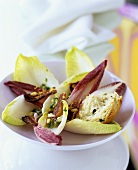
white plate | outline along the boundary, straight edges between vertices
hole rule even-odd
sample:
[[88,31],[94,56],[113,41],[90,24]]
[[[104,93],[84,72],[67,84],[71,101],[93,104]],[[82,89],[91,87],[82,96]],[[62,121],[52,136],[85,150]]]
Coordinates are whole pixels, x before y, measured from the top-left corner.
[[126,143],[122,137],[120,136],[102,145],[88,149],[76,151],[62,151],[52,150],[45,148],[41,145],[36,145],[35,143],[31,143],[25,140],[21,140],[21,138],[11,136],[8,132],[6,136],[2,135],[3,131],[1,129],[0,134],[1,137],[0,142],[0,169],[7,170],[5,169],[12,170],[37,170],[39,169],[44,170],[49,169],[54,170],[52,169],[59,170],[78,170],[76,169],[82,170],[86,169],[87,170],[126,170],[127,166],[128,166],[129,156],[129,152],[128,147]]
[[[46,144],[39,141],[35,135],[32,128],[31,128],[27,126],[12,126],[1,121],[3,126],[4,124],[11,132],[15,132],[14,134],[18,135],[18,136],[28,140],[32,143],[39,144],[44,147],[47,148],[58,150],[76,150],[85,149],[97,146],[102,144],[113,139],[122,133],[130,123],[131,122],[134,115],[135,109],[135,104],[133,96],[129,88],[127,86],[126,92],[123,99],[122,107],[115,120],[121,125],[122,129],[118,132],[113,134],[105,135],[81,135],[70,133],[65,131],[61,134],[63,139],[63,144],[62,146],[58,146]],[[15,97],[8,87],[7,87],[3,84],[5,81],[12,80],[12,74],[5,77],[5,78],[0,84],[0,97],[1,95],[0,112],[1,112],[10,101]],[[47,62],[45,63],[46,65],[60,82],[62,82],[65,78],[65,63],[63,62],[59,62],[55,61],[57,62]],[[117,81],[120,79],[108,71],[106,71],[104,75],[104,77],[101,84],[103,85],[109,83],[113,81]]]

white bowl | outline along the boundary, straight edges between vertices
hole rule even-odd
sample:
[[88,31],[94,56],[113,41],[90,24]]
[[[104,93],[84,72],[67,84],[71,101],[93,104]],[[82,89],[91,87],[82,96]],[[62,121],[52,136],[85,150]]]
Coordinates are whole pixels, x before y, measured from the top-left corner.
[[[68,132],[64,131],[61,134],[61,135],[63,139],[63,145],[59,146],[43,143],[40,141],[38,139],[35,135],[32,128],[29,126],[13,126],[6,123],[1,120],[2,125],[6,127],[14,134],[19,136],[20,137],[24,140],[28,140],[38,145],[41,145],[46,148],[57,150],[78,150],[90,148],[100,145],[109,141],[113,139],[122,133],[132,121],[135,111],[135,102],[133,96],[129,87],[127,87],[123,100],[122,106],[118,114],[115,119],[121,126],[123,128],[118,132],[113,134],[103,135],[81,135]],[[13,80],[13,74],[10,74],[3,79],[0,84],[0,94],[1,98],[0,109],[1,114],[2,112],[5,107],[10,101],[14,99],[15,95],[12,93],[8,87],[4,85],[4,81],[5,82],[9,80]],[[65,61],[48,61],[50,62],[45,62],[46,67],[54,74],[57,79],[61,82],[66,79],[65,65]],[[102,80],[101,85],[107,84],[114,81],[119,81],[120,79],[110,72],[106,70],[104,76]],[[5,128],[5,132],[6,134],[6,130]]]

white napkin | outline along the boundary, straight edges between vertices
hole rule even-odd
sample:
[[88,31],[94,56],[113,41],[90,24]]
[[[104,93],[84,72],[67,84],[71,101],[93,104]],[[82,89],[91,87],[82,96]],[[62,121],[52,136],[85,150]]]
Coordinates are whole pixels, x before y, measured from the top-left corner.
[[[98,14],[98,19],[100,14],[102,15],[108,11],[115,12],[113,11],[124,4],[124,0],[111,0],[113,1],[107,0],[73,0],[75,1],[69,0],[55,0],[48,4],[48,7],[46,11],[43,9],[40,15],[39,5],[37,3],[37,13],[33,19],[34,23],[26,30],[22,36],[22,40],[31,48],[38,53],[54,53],[69,49],[71,46],[75,46],[81,49],[83,49],[102,43],[107,42],[112,39],[115,35],[111,30],[99,24],[99,19],[97,23],[94,21],[96,20],[94,14]],[[111,22],[115,22],[116,19],[118,20],[118,18],[109,21],[107,16],[105,20],[106,23]],[[42,2],[41,4],[40,6],[42,6]]]

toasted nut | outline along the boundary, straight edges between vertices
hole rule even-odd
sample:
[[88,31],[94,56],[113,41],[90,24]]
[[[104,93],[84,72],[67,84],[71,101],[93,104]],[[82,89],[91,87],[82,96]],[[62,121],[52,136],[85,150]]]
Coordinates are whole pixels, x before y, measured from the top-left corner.
[[71,108],[71,112],[78,112],[78,109],[77,108],[73,108],[72,110]]
[[52,119],[47,119],[46,122],[48,124],[50,124],[51,120]]
[[72,88],[75,88],[76,84],[72,84]]
[[34,96],[38,95],[37,94],[37,92],[33,92],[29,95]]

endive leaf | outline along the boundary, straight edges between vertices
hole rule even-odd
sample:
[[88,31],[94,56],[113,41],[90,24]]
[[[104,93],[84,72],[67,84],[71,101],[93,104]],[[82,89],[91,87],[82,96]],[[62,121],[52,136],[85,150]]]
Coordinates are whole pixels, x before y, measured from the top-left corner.
[[68,78],[74,75],[79,74],[83,72],[87,72],[91,71],[94,67],[94,65],[92,61],[90,59],[84,52],[80,50],[75,47],[72,47],[67,53],[65,57],[66,63],[66,73]]
[[61,117],[62,117],[61,122],[57,128],[52,128],[51,130],[54,134],[59,135],[61,133],[65,126],[67,120],[68,112],[68,105],[66,101],[64,100],[62,100],[63,106],[63,113]]
[[55,96],[55,94],[54,94],[50,96],[45,100],[44,104],[43,102],[42,112],[43,114],[50,110],[50,106],[52,105],[52,100]]
[[53,86],[57,87],[58,86],[58,82],[57,80],[51,72],[46,68],[44,64],[42,64],[36,56],[28,57],[24,56],[21,54],[20,54],[17,59],[16,62],[14,74],[14,80],[16,81],[20,81],[26,83],[32,84],[36,86],[42,86],[40,85],[44,84],[48,87],[53,87]]
[[[61,123],[57,126],[59,127],[51,128],[50,129],[54,134],[59,135],[61,133],[65,126],[67,120],[68,112],[68,105],[66,101],[64,100],[62,100],[63,107],[62,109],[62,113],[63,111],[61,118]],[[43,114],[40,118],[38,122],[43,128],[46,128],[48,127],[45,127],[46,123],[47,115],[48,117],[48,112],[50,107],[49,104],[51,105],[52,96],[50,96],[45,102],[43,106],[42,112]]]
[[70,120],[72,121],[67,122],[64,129],[67,131],[80,134],[108,134],[117,132],[122,129],[121,128],[120,125],[116,122],[115,121],[109,124],[103,124],[99,122],[95,122],[87,121],[76,118],[77,119]]
[[81,99],[83,100],[85,97],[93,92],[98,89],[100,83],[104,74],[105,69],[107,64],[107,60],[104,60],[103,62],[96,67],[83,78],[75,87],[71,93],[70,97],[68,99],[68,104],[71,104],[72,101],[79,101]]
[[17,97],[7,105],[2,113],[2,120],[8,123],[8,124],[15,125],[24,125],[25,123],[26,122],[22,121],[22,117],[27,116],[25,115],[29,115],[29,114],[36,106],[33,105],[33,104],[26,102],[23,95],[21,95]]
[[81,81],[89,72],[85,72],[83,73],[79,73],[81,74],[74,75],[70,77],[60,84],[57,89],[58,94],[60,94],[64,92],[65,92],[67,96],[70,94],[70,84],[75,83],[77,83]]

